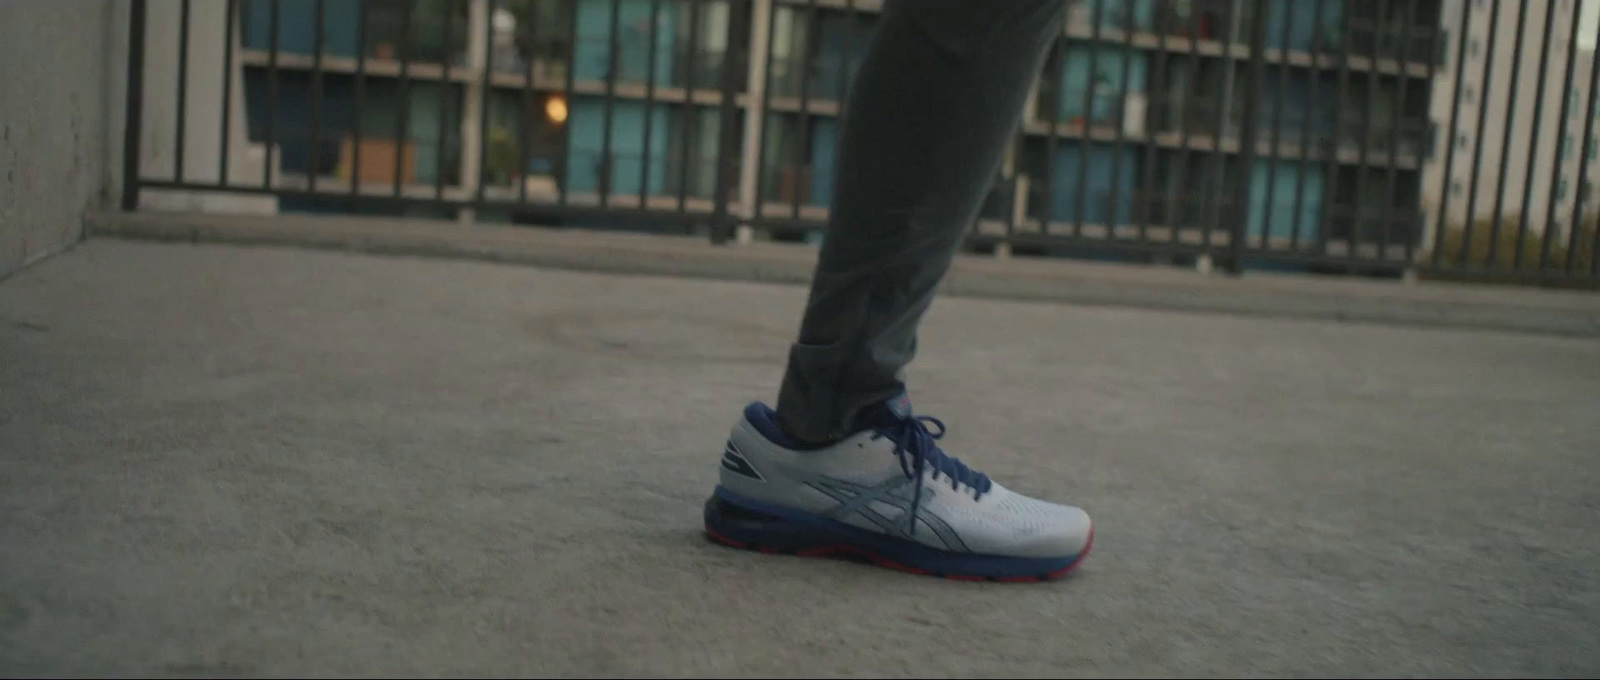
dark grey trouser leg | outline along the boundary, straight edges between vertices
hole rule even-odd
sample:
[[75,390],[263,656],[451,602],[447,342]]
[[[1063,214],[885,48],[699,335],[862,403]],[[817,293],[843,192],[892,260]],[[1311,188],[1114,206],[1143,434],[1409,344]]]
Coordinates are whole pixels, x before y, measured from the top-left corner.
[[1049,46],[1062,30],[1065,0],[888,0],[853,87],[843,116],[837,189],[831,216],[797,343],[792,347],[778,402],[779,420],[791,435],[813,443],[842,438],[860,410],[903,393],[904,369],[916,352],[916,330],[965,232],[979,210]]

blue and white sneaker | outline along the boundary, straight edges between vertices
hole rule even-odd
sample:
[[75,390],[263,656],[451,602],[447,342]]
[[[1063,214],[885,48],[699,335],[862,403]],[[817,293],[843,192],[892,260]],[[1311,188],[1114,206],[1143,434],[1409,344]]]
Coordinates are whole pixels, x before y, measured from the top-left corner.
[[908,407],[897,413],[885,406],[873,426],[823,449],[802,449],[781,432],[769,407],[754,402],[733,429],[721,461],[720,482],[705,507],[706,532],[712,539],[731,546],[771,553],[862,558],[883,567],[962,580],[1039,582],[1062,577],[1079,565],[1093,543],[1091,518],[1079,508],[1040,501],[1012,492],[940,450],[935,441],[944,435],[944,425],[935,418],[911,416]]

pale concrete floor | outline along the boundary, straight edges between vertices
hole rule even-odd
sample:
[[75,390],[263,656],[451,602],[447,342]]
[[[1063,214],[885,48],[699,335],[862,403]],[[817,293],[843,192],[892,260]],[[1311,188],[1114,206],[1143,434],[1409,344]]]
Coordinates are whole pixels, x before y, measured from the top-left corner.
[[1097,550],[1080,573],[1060,583],[1026,586],[946,582],[838,562],[760,556],[713,546],[700,537],[700,505],[713,482],[722,437],[747,399],[771,399],[803,298],[803,288],[555,272],[508,266],[276,250],[93,242],[0,284],[0,674],[221,675],[1184,675],[1594,675],[1600,671],[1600,344],[1593,340],[957,299],[936,303],[912,378],[918,407],[951,423],[947,448],[1019,490],[1084,505],[1097,519]]

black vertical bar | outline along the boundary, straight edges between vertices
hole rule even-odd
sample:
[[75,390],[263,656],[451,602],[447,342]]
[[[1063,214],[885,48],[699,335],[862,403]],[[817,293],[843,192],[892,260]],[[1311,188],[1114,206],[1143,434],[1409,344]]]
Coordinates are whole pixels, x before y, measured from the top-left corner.
[[767,160],[765,156],[768,133],[771,124],[770,105],[772,85],[772,66],[773,42],[771,38],[775,24],[775,18],[780,7],[776,1],[770,4],[767,26],[767,38],[766,42],[764,72],[762,77],[761,118],[759,140],[759,145],[754,155],[757,160],[757,180],[753,205],[754,219],[760,219],[764,213],[766,168]]
[[[1396,205],[1395,195],[1397,191],[1398,169],[1401,139],[1400,131],[1405,113],[1405,101],[1410,79],[1411,47],[1417,0],[1405,0],[1406,5],[1397,51],[1400,72],[1396,79],[1396,91],[1390,126],[1388,158],[1386,177],[1385,204],[1380,207],[1380,223],[1378,251],[1378,259],[1386,260],[1392,234],[1392,226],[1395,220],[1393,214],[1400,211],[1401,206]],[[1405,264],[1410,265],[1408,257]]]
[[1322,28],[1323,0],[1315,0],[1311,54],[1312,65],[1308,71],[1308,104],[1302,124],[1298,154],[1295,197],[1289,247],[1290,251],[1298,251],[1302,224],[1305,186],[1312,163],[1313,135],[1313,123],[1320,108],[1319,91],[1322,78],[1321,58],[1323,49]]
[[457,107],[450,104],[453,99],[459,104],[459,97],[454,95],[454,89],[451,77],[451,68],[453,41],[453,22],[456,4],[444,3],[444,17],[439,62],[441,73],[439,83],[439,118],[436,143],[435,200],[442,200],[445,181],[445,168],[446,144],[452,112]]
[[[1054,57],[1050,76],[1055,94],[1049,106],[1050,116],[1048,136],[1046,143],[1046,156],[1043,187],[1044,192],[1043,211],[1041,218],[1041,233],[1048,234],[1050,224],[1054,217],[1055,195],[1053,182],[1060,136],[1060,123],[1062,111],[1062,100],[1067,93],[1061,90],[1066,56],[1065,45],[1066,39],[1058,35],[1051,45]],[[1027,145],[1024,141],[1024,153]]]
[[[1559,115],[1558,134],[1565,136],[1571,112],[1575,64],[1577,59],[1580,22],[1576,19],[1582,16],[1583,0],[1578,0],[1574,4],[1570,34],[1567,44],[1567,54],[1563,88],[1559,90],[1562,102]],[[1559,150],[1555,155],[1551,176],[1557,182],[1552,182],[1547,208],[1539,265],[1539,272],[1544,273],[1548,266],[1554,239],[1552,232],[1557,219],[1557,197],[1555,192],[1565,160]],[[1580,142],[1580,153],[1587,155],[1587,138]],[[1580,225],[1575,222],[1572,226],[1574,234]],[[1558,150],[1561,137],[1557,137]],[[1569,248],[1568,258],[1573,254]],[[1554,13],[1553,7],[1549,12]],[[1548,50],[1548,37],[1546,43]]]
[[[1458,48],[1454,66],[1455,76],[1451,107],[1446,156],[1441,187],[1438,222],[1435,228],[1431,259],[1432,266],[1438,267],[1441,263],[1445,233],[1448,227],[1448,222],[1454,159],[1457,142],[1460,111],[1470,36],[1472,9],[1470,2],[1461,2],[1462,16],[1458,37]],[[1467,218],[1467,228],[1470,229],[1471,214]]]
[[568,110],[568,118],[563,124],[561,170],[561,180],[558,187],[560,205],[568,204],[572,169],[571,148],[572,112],[576,109],[577,101],[575,89],[577,62],[577,17],[579,0],[568,0],[570,19],[567,26],[567,44],[569,51],[565,74],[564,93]]
[[1326,147],[1325,167],[1329,170],[1325,181],[1326,192],[1318,232],[1319,250],[1326,255],[1333,215],[1338,206],[1338,191],[1340,171],[1340,149],[1343,140],[1344,110],[1349,99],[1350,33],[1351,20],[1350,5],[1345,5],[1342,14],[1343,27],[1338,48],[1338,64],[1337,94],[1333,103],[1334,112],[1331,138]]
[[[1499,238],[1503,217],[1504,194],[1509,173],[1503,169],[1511,152],[1512,141],[1515,133],[1514,123],[1516,110],[1521,61],[1525,27],[1528,11],[1528,3],[1519,3],[1520,9],[1515,34],[1514,47],[1504,120],[1505,130],[1500,158],[1502,168],[1498,175],[1493,217],[1485,265],[1492,268],[1496,259]],[[1535,118],[1535,127],[1539,123]]]
[[[1173,210],[1169,207],[1169,214],[1192,217],[1196,214],[1191,205],[1194,199],[1191,183],[1190,165],[1192,160],[1190,123],[1189,118],[1193,113],[1192,106],[1194,98],[1194,91],[1198,87],[1200,66],[1198,46],[1200,21],[1199,13],[1191,2],[1189,29],[1190,48],[1188,62],[1188,80],[1184,83],[1182,118],[1179,122],[1180,130],[1178,174],[1184,194],[1182,201],[1182,209]],[[1182,224],[1174,221],[1169,236],[1169,242],[1177,243]],[[1171,183],[1173,192],[1176,193],[1180,183],[1175,179]],[[1169,201],[1169,206],[1177,201]]]
[[728,242],[733,223],[728,210],[728,197],[734,182],[737,169],[737,150],[739,146],[737,121],[740,111],[736,101],[740,78],[748,71],[743,59],[733,58],[740,45],[748,45],[749,9],[751,3],[738,0],[730,0],[729,5],[729,19],[727,31],[727,50],[724,54],[721,77],[721,96],[719,110],[719,128],[716,173],[713,195],[713,216],[709,231],[712,243],[721,244]]
[[641,184],[639,192],[639,206],[644,209],[648,206],[652,133],[654,128],[653,121],[656,80],[655,76],[658,39],[660,0],[650,0],[650,32],[648,42],[646,89],[644,108],[643,155],[641,171]]
[[[1388,12],[1389,0],[1379,0],[1376,7],[1376,14],[1372,20],[1373,34],[1367,77],[1366,100],[1363,108],[1361,128],[1361,143],[1358,152],[1358,163],[1356,169],[1356,192],[1355,215],[1349,235],[1347,258],[1352,261],[1358,259],[1361,233],[1367,222],[1367,209],[1370,203],[1367,189],[1370,172],[1368,163],[1373,142],[1372,133],[1381,76],[1380,62],[1383,58],[1383,24]],[[1387,211],[1380,210],[1380,215]]]
[[123,190],[120,207],[126,212],[138,209],[140,181],[140,140],[142,131],[143,75],[145,44],[146,0],[132,0],[130,8],[129,41],[127,59],[123,172]]
[[1124,32],[1123,48],[1121,56],[1121,78],[1116,109],[1118,113],[1117,117],[1111,174],[1112,185],[1109,203],[1108,238],[1115,240],[1117,227],[1119,222],[1121,179],[1120,168],[1125,139],[1126,103],[1129,93],[1128,81],[1131,75],[1131,56],[1134,50],[1133,5],[1124,5],[1128,12],[1127,20],[1123,28]]
[[[1007,149],[1010,156],[1010,175],[1008,179],[1002,166],[993,186],[1004,188],[1004,230],[1003,243],[1009,249],[1017,232],[1018,218],[1018,202],[1017,193],[1026,169],[1026,152],[1029,140],[1028,125],[1030,119],[1039,118],[1038,112],[1043,100],[1037,100],[1033,112],[1026,111],[1018,120],[1007,143]],[[1049,66],[1048,59],[1036,76],[1035,91],[1042,92]],[[1028,203],[1025,195],[1021,203],[1025,214]],[[976,234],[979,226],[976,220],[972,226],[972,233]],[[1052,50],[1059,34],[1051,42]]]
[[[1590,278],[1600,276],[1600,229],[1597,229],[1590,246],[1591,269],[1590,274]],[[1575,200],[1580,210],[1584,197],[1578,196]],[[1576,228],[1572,231],[1576,234],[1578,230]]]
[[407,0],[402,4],[401,35],[399,47],[400,65],[400,92],[395,139],[395,165],[393,183],[393,195],[397,197],[401,195],[404,170],[404,152],[408,133],[410,104],[411,104],[409,71],[410,61],[411,26],[413,9],[413,1]]
[[797,185],[791,210],[791,217],[798,219],[803,201],[799,186],[810,184],[798,182],[799,178],[806,175],[810,168],[807,162],[811,116],[809,111],[810,97],[810,79],[813,49],[817,26],[817,0],[808,0],[805,17],[805,39],[801,47],[803,52],[801,58],[799,113],[798,119],[799,129],[796,135],[796,169]]
[[1089,157],[1093,146],[1093,132],[1094,128],[1093,111],[1095,89],[1094,84],[1097,68],[1097,58],[1101,36],[1102,0],[1090,0],[1092,4],[1091,19],[1091,39],[1088,44],[1089,52],[1083,99],[1082,112],[1084,123],[1080,148],[1080,157],[1073,232],[1073,237],[1081,237],[1085,218],[1085,208],[1087,201]]
[[1465,231],[1458,263],[1464,266],[1470,253],[1474,230],[1475,212],[1480,171],[1484,147],[1483,136],[1488,116],[1494,61],[1493,56],[1497,44],[1498,12],[1501,5],[1490,3],[1489,32],[1484,54],[1483,78],[1479,92],[1480,106],[1474,141],[1476,145],[1469,183],[1469,189]]
[[1252,175],[1258,153],[1259,123],[1260,114],[1259,93],[1265,79],[1265,45],[1267,28],[1266,13],[1263,6],[1258,4],[1250,15],[1249,38],[1250,60],[1244,89],[1245,97],[1241,123],[1240,139],[1241,151],[1236,174],[1232,209],[1229,213],[1230,229],[1228,270],[1235,275],[1242,274],[1249,216]]
[[[1591,269],[1590,274],[1590,278],[1600,276],[1600,229],[1597,229],[1595,235],[1592,240],[1590,248]],[[1575,196],[1575,202],[1577,206],[1576,210],[1581,211],[1581,207],[1584,201],[1585,196]],[[1573,231],[1575,235],[1579,229],[1574,228]]]
[[615,86],[620,77],[619,41],[621,0],[611,0],[607,50],[607,68],[604,87],[605,93],[604,103],[601,163],[600,162],[601,175],[599,185],[599,203],[602,208],[608,206],[614,171],[614,165],[612,157],[612,142],[614,122]]
[[[1589,155],[1586,148],[1580,158],[1577,183],[1565,270],[1569,274],[1573,273],[1577,259],[1578,238],[1583,222],[1583,210],[1585,197],[1583,189],[1589,164]],[[1597,90],[1600,90],[1600,50],[1596,50],[1591,64],[1588,97],[1583,135],[1583,141],[1586,146],[1593,132],[1595,118],[1597,114]],[[1591,263],[1590,277],[1600,275],[1600,229],[1597,228],[1595,240],[1590,249]],[[1596,39],[1600,42],[1600,29],[1597,29]]]
[[494,99],[492,95],[493,49],[495,28],[494,19],[497,7],[497,0],[488,0],[486,12],[484,50],[484,60],[482,66],[480,94],[480,115],[478,129],[479,148],[477,169],[476,196],[478,201],[484,201],[487,180],[487,140],[489,135],[490,109]]
[[842,104],[845,100],[851,78],[856,25],[857,21],[857,13],[856,0],[845,0],[846,10],[839,69],[839,87],[836,100]]
[[[538,32],[534,19],[538,14],[530,7],[526,14],[528,43],[528,50],[524,58],[524,67],[517,133],[519,148],[519,165],[515,175],[518,185],[518,203],[527,203],[527,179],[525,175],[528,171],[530,150],[529,137],[533,121],[538,115],[534,101],[534,76],[533,65],[537,58]],[[517,29],[521,31],[523,18],[519,17]]]
[[[1166,71],[1168,67],[1168,35],[1170,31],[1171,14],[1169,4],[1172,0],[1160,0],[1156,30],[1158,35],[1158,46],[1155,56],[1155,63],[1151,68],[1151,84],[1148,90],[1145,123],[1145,150],[1141,172],[1142,200],[1136,201],[1135,215],[1138,232],[1138,240],[1142,243],[1148,240],[1148,225],[1156,204],[1154,197],[1157,193],[1155,169],[1159,161],[1160,146],[1156,134],[1155,97],[1169,98],[1166,89]],[[1162,116],[1169,116],[1170,112],[1164,102],[1161,107]]]
[[[686,59],[685,102],[681,115],[684,131],[682,145],[680,151],[680,178],[678,194],[678,212],[686,213],[688,192],[691,177],[696,174],[691,165],[691,152],[696,141],[699,118],[699,108],[693,99],[698,84],[696,76],[697,60],[699,49],[699,14],[700,0],[686,0],[689,6],[689,34],[688,38],[689,52]],[[724,59],[730,59],[731,55],[725,53]],[[730,12],[734,8],[730,3]],[[732,0],[735,4],[740,0]]]
[[237,0],[225,0],[224,41],[222,99],[222,115],[219,163],[219,186],[226,186],[228,182],[229,160],[229,147],[231,120],[232,67],[234,39],[235,8]]
[[271,12],[269,27],[268,103],[265,119],[265,148],[263,170],[263,186],[270,189],[272,185],[272,170],[276,141],[276,122],[278,107],[278,76],[279,20],[280,9],[278,0],[271,0],[270,6]]
[[1209,160],[1211,169],[1206,178],[1209,190],[1203,193],[1206,207],[1202,235],[1203,248],[1209,254],[1220,214],[1222,202],[1221,195],[1225,186],[1223,180],[1226,163],[1223,145],[1229,112],[1227,104],[1231,103],[1232,92],[1228,90],[1226,83],[1233,77],[1232,44],[1235,38],[1232,31],[1234,5],[1230,3],[1224,15],[1226,19],[1225,26],[1219,32],[1219,42],[1222,53],[1217,62],[1222,74],[1224,85],[1223,92],[1228,96],[1216,100],[1213,130],[1213,145]]
[[366,63],[368,10],[367,3],[363,1],[358,4],[356,72],[354,76],[352,131],[352,160],[350,193],[354,195],[360,193],[363,103]]
[[[1268,180],[1264,203],[1263,226],[1259,241],[1259,248],[1266,251],[1269,247],[1269,235],[1271,231],[1275,209],[1278,164],[1280,157],[1280,147],[1283,110],[1285,103],[1290,71],[1288,44],[1291,38],[1291,28],[1294,23],[1290,14],[1295,6],[1287,3],[1278,3],[1284,10],[1283,25],[1280,34],[1278,81],[1278,90],[1274,101],[1270,137],[1271,156],[1269,161]],[[1259,12],[1264,10],[1270,5],[1263,3],[1257,7]],[[1312,109],[1306,108],[1308,116]]]
[[[1008,145],[1011,156],[1011,181],[1006,183],[1003,168],[995,183],[1007,191],[1005,203],[1006,209],[1004,224],[1005,228],[1005,243],[1009,246],[1016,233],[1017,220],[1016,209],[1016,190],[1018,185],[1019,167],[1023,160],[1027,143],[1027,133],[1026,128],[1027,118],[1025,114],[1013,129]],[[978,227],[975,221],[974,230]]]
[[[1548,71],[1554,17],[1557,7],[1556,3],[1547,3],[1545,7],[1545,19],[1541,44],[1541,51],[1532,118],[1534,124],[1530,133],[1527,169],[1523,191],[1523,197],[1512,266],[1514,271],[1520,271],[1525,247],[1525,240],[1529,230],[1530,214],[1537,157],[1540,126],[1542,119],[1546,80],[1544,76]],[[1561,143],[1564,136],[1565,121],[1564,112],[1556,131],[1556,151],[1554,155],[1559,159],[1561,155]],[[1550,224],[1546,222],[1543,241],[1548,241]],[[1564,102],[1569,98],[1563,90],[1562,97]],[[1584,152],[1580,144],[1579,153]],[[1575,15],[1573,23],[1578,23]]]
[[175,150],[174,181],[182,184],[184,177],[184,146],[186,135],[186,112],[190,0],[181,0],[178,51],[178,67],[176,87],[176,126],[174,138]]
[[[1412,157],[1416,167],[1417,200],[1407,206],[1411,213],[1406,216],[1405,226],[1404,255],[1403,260],[1408,268],[1416,266],[1413,259],[1415,246],[1420,237],[1417,228],[1425,218],[1420,206],[1422,200],[1421,179],[1424,162],[1427,155],[1424,143]],[[1428,33],[1425,68],[1426,72],[1424,82],[1430,89],[1435,76],[1439,50],[1438,40],[1441,30],[1439,25],[1442,19],[1442,5],[1439,5],[1433,18],[1426,23]],[[1408,37],[1414,33],[1416,22],[1416,9],[1414,5],[1406,29]],[[1397,119],[1404,115],[1404,88],[1397,107],[1401,112]],[[1430,106],[1424,107],[1423,122],[1428,120]],[[1391,179],[1391,195],[1396,190]],[[1406,45],[1409,50],[1409,38]],[[1388,234],[1386,229],[1385,234],[1387,240]],[[1417,0],[1407,0],[1414,3]],[[1426,87],[1424,93],[1429,91]]]
[[314,15],[315,25],[313,31],[314,48],[313,65],[311,76],[311,98],[309,116],[308,182],[307,188],[308,192],[315,192],[320,165],[321,115],[323,92],[323,38],[325,13],[323,0],[314,0]]

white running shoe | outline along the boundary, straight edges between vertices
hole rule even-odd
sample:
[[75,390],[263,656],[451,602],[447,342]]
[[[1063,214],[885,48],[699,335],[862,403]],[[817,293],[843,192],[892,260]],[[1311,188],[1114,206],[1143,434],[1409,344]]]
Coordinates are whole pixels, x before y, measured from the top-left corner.
[[777,427],[772,408],[753,402],[732,431],[721,460],[720,482],[704,509],[707,535],[731,546],[772,553],[859,557],[883,567],[962,580],[1043,581],[1067,575],[1088,554],[1094,537],[1090,517],[1079,508],[1039,501],[1010,491],[940,450],[934,441],[944,435],[944,425],[936,419],[880,406],[869,428],[824,448],[806,449],[794,443]]

